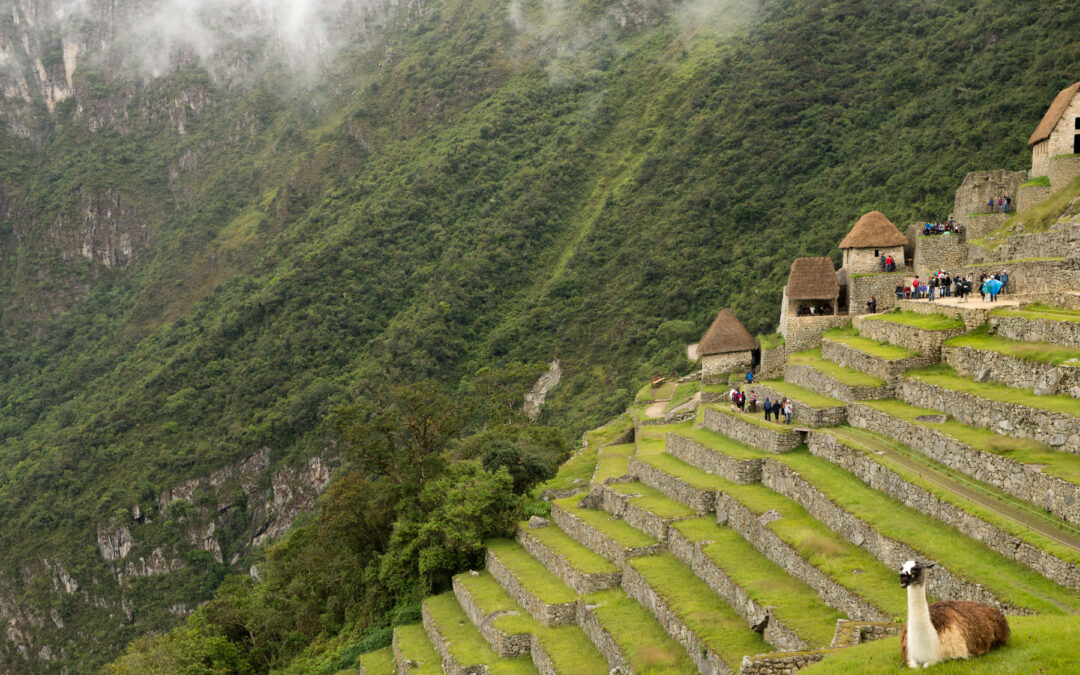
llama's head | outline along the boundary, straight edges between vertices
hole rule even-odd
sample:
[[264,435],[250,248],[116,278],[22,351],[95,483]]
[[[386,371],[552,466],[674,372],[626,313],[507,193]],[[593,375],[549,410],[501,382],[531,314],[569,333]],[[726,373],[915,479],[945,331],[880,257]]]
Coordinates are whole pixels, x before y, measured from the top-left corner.
[[933,563],[920,563],[914,560],[909,560],[904,563],[899,574],[901,588],[906,588],[910,585],[922,585],[925,580],[925,570],[935,567]]

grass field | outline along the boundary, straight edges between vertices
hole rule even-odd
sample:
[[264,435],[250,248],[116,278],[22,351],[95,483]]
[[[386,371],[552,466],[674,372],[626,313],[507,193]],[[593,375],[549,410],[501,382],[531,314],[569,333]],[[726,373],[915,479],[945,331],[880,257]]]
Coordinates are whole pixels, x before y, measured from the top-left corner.
[[595,473],[592,477],[592,482],[600,483],[609,478],[617,478],[626,475],[627,471],[628,457],[634,453],[636,446],[631,444],[617,445],[604,447],[599,450]]
[[409,670],[410,675],[439,675],[443,672],[440,657],[435,651],[423,626],[418,624],[398,626],[394,629],[395,639],[400,650],[406,659],[414,661],[417,665]]
[[881,342],[860,336],[854,329],[849,326],[828,331],[823,334],[823,338],[846,345],[861,352],[889,361],[900,360],[920,356],[919,353],[901,346]]
[[671,499],[657,490],[641,483],[634,483],[621,483],[610,485],[611,489],[622,494],[637,494],[629,500],[631,504],[665,519],[686,518],[696,515],[693,510],[677,501]]
[[780,380],[769,380],[759,383],[778,392],[784,396],[792,399],[812,408],[819,408],[842,407],[846,405],[843,401],[826,396],[800,386]]
[[561,500],[556,500],[554,503],[579,518],[590,526],[604,534],[625,548],[650,546],[657,543],[655,539],[645,534],[621,520],[612,518],[605,512],[591,509],[579,508],[578,503],[584,495],[577,496]]
[[1030,319],[1071,322],[1080,322],[1080,311],[1049,307],[1041,303],[1033,303],[1020,309],[1002,309],[991,312],[995,316],[1009,316]]
[[613,638],[620,652],[624,655],[633,671],[641,675],[695,675],[699,672],[683,647],[673,640],[663,629],[651,613],[629,597],[620,588],[591,594],[583,599],[590,605],[603,626]]
[[650,384],[646,384],[637,392],[636,401],[641,402],[653,402],[657,400],[663,400],[670,399],[676,387],[676,382],[672,381],[666,381],[654,389]]
[[1037,396],[1027,389],[1018,389],[991,382],[977,382],[959,375],[946,363],[904,372],[904,376],[947,389],[968,393],[994,402],[1012,403],[1042,410],[1080,416],[1080,400],[1066,395],[1053,395]]
[[853,386],[878,387],[887,384],[884,380],[853,369],[841,366],[833,362],[823,359],[821,355],[821,348],[793,353],[788,356],[788,363],[804,365],[811,367],[846,385]]
[[454,660],[466,670],[471,666],[486,665],[489,672],[493,675],[532,675],[538,672],[528,655],[511,658],[500,658],[468,618],[452,591],[425,599],[424,605],[437,629],[447,644],[447,648]]
[[612,573],[619,570],[615,565],[603,557],[577,542],[559,528],[553,525],[537,528],[528,528],[527,523],[522,521],[518,526],[548,548],[565,558],[575,570],[588,574]]
[[1058,365],[1074,360],[1080,365],[1080,349],[1044,342],[1031,342],[1011,340],[997,335],[990,334],[987,326],[984,325],[969,333],[946,340],[944,344],[948,346],[965,347],[979,350],[996,352],[1027,361],[1047,363]]
[[363,670],[366,675],[395,675],[395,667],[393,651],[391,647],[387,647],[382,649],[364,654],[360,658],[360,664]]
[[544,602],[551,604],[559,604],[573,602],[578,599],[578,594],[553,575],[535,558],[531,555],[516,541],[507,539],[494,539],[485,542],[485,546],[492,554],[496,555],[499,560],[529,592]]
[[965,327],[962,319],[941,314],[924,314],[906,310],[904,311],[896,311],[869,316],[865,320],[885,321],[914,327],[925,330],[938,331],[961,329]]

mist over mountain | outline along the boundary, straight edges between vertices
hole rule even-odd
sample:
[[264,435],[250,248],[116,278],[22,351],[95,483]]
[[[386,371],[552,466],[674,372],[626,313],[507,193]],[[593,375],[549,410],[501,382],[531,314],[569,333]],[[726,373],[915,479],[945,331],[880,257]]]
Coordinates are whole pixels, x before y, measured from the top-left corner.
[[[284,536],[295,520],[306,537],[327,529],[309,512],[320,498],[355,505],[367,488],[341,425],[389,400],[409,411],[408,396],[383,389],[422,382],[427,391],[470,406],[447,446],[466,462],[514,455],[536,459],[536,478],[588,428],[621,412],[651,373],[689,371],[683,347],[698,339],[719,307],[730,306],[753,333],[772,333],[790,260],[801,255],[838,255],[835,246],[859,214],[877,208],[898,224],[947,215],[956,185],[970,169],[1027,167],[1025,140],[1055,92],[1079,78],[1080,44],[1067,38],[1080,19],[1076,3],[967,2],[671,1],[441,0],[376,2],[256,0],[13,0],[0,7],[0,509],[6,527],[0,534],[0,671],[89,672],[116,658],[132,640],[183,624],[227,579],[299,569],[302,535]],[[468,556],[449,553],[425,576],[417,557],[390,571],[390,530],[406,507],[364,504],[387,519],[349,527],[375,541],[341,599],[261,616],[282,639],[236,657],[259,672],[287,666],[310,645],[382,629]],[[556,357],[565,371],[534,424],[518,418],[521,397]],[[271,582],[261,612],[279,596],[300,603],[288,583]]]

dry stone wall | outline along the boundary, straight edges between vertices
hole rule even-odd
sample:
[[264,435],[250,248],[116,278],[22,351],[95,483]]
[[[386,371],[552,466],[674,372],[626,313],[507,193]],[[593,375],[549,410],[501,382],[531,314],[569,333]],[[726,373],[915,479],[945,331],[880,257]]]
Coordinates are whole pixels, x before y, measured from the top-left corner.
[[914,261],[914,270],[916,274],[925,279],[943,269],[951,273],[957,268],[965,263],[967,256],[966,238],[949,234],[922,236],[917,237]]
[[849,317],[845,315],[832,315],[830,316],[812,316],[796,317],[788,316],[786,320],[781,326],[785,341],[787,353],[811,349],[820,345],[821,337],[824,332],[833,328],[842,326],[849,321]]
[[494,627],[493,621],[507,613],[495,613],[490,616],[484,613],[466,587],[455,577],[452,583],[453,591],[460,605],[474,626],[478,627],[482,635],[501,658],[512,658],[530,653],[532,637],[530,633],[509,634]]
[[443,637],[432,617],[426,603],[422,608],[422,623],[429,639],[441,659],[443,672],[447,675],[481,675],[487,671],[486,666],[475,664],[462,665],[458,662],[450,651],[448,642]]
[[[898,396],[915,407],[936,409],[951,415],[958,421],[968,425],[986,428],[1004,435],[1032,439],[1056,449],[1080,455],[1080,417],[1002,401],[991,401],[960,391],[948,389],[911,378],[903,378],[898,388]],[[1079,402],[1076,411],[1080,412]]]
[[518,529],[517,538],[527,552],[543,564],[545,568],[571,588],[583,595],[597,591],[617,587],[620,581],[620,576],[619,572],[597,573],[588,573],[578,570],[564,557],[546,546],[541,540],[531,535],[526,528]]
[[597,495],[600,499],[600,506],[604,511],[653,537],[662,543],[666,542],[670,523],[676,519],[663,518],[649,511],[638,507],[631,503],[631,499],[638,495],[620,493],[605,486],[596,490]]
[[886,321],[869,317],[858,317],[853,320],[855,326],[861,336],[882,342],[903,346],[935,361],[940,358],[941,348],[942,343],[947,339],[963,334],[966,329],[960,328],[945,330],[927,330],[891,321]]
[[784,373],[785,381],[833,398],[839,399],[848,403],[860,400],[876,400],[892,398],[894,393],[892,387],[886,384],[878,387],[847,385],[810,366],[790,363],[785,366]]
[[[1071,154],[1072,148],[1067,148],[1067,152],[1055,157],[1051,151],[1048,175],[1051,184],[1050,188],[1051,192],[1055,192],[1068,186],[1080,173],[1080,156]],[[1076,116],[1080,116],[1080,110],[1078,110]]]
[[[795,399],[791,399],[793,406],[793,419],[801,426],[810,426],[815,427],[843,425],[846,420],[846,406],[841,405],[822,408],[818,408],[807,405]],[[789,398],[777,390],[761,384],[755,384],[754,389],[758,394],[760,400],[767,398],[774,400]]]
[[763,460],[759,459],[739,460],[711,449],[691,439],[674,432],[669,432],[665,438],[665,452],[670,455],[709,473],[721,476],[732,482],[743,484],[759,482],[761,477],[761,467]]
[[802,435],[796,431],[787,429],[778,430],[765,427],[743,417],[746,413],[729,413],[713,408],[704,409],[703,424],[705,428],[719,433],[761,450],[778,453],[790,451],[800,446],[803,441]]
[[991,198],[996,199],[1005,195],[1015,196],[1020,184],[1028,179],[1028,171],[993,170],[995,171],[978,171],[968,173],[955,193],[953,209],[953,218],[963,221],[973,214],[988,211],[987,201]]
[[556,626],[568,624],[573,622],[577,611],[575,602],[556,604],[547,603],[530,592],[513,573],[510,569],[505,566],[491,549],[486,549],[485,567],[507,592],[538,621],[547,626]]
[[956,307],[920,300],[902,300],[899,305],[901,311],[910,311],[922,314],[940,314],[957,318],[964,321],[966,331],[975,329],[988,321],[992,308]]
[[657,469],[635,457],[631,457],[629,461],[630,472],[646,485],[662,492],[667,496],[688,506],[701,514],[709,513],[715,509],[716,492],[708,490],[699,490],[688,483]]
[[618,543],[573,514],[556,504],[552,504],[551,516],[553,521],[567,534],[573,539],[587,548],[612,561],[617,565],[622,565],[628,557],[640,555],[650,555],[660,552],[661,548],[660,544],[644,547],[625,549]]
[[579,609],[577,622],[592,643],[607,661],[612,673],[618,672],[629,674],[633,672],[624,658],[615,640],[603,626],[595,612],[598,605],[593,606],[582,604]]
[[1052,194],[1052,190],[1050,186],[1036,185],[1023,185],[1018,188],[1015,204],[1017,213],[1021,214],[1030,210],[1042,203]]
[[[961,266],[966,269],[973,265],[996,265],[1007,264],[1000,261],[1032,261],[1031,259],[1054,257],[1066,257],[1067,252],[1074,249],[1080,240],[1080,223],[1062,223],[1055,225],[1045,232],[1029,234],[1015,233],[991,250],[975,243],[967,247],[967,262]],[[1009,268],[1011,278],[1016,270]],[[1001,272],[1000,267],[991,271]]]
[[868,486],[880,491],[920,512],[955,528],[967,536],[982,543],[1002,555],[1015,560],[1054,581],[1069,588],[1080,588],[1080,569],[1025,542],[1019,541],[1011,534],[939,498],[929,491],[910,482],[860,451],[847,446],[830,434],[815,432],[810,436],[809,446],[810,452],[831,462],[852,473]]
[[[993,213],[984,213],[979,215],[969,216],[966,221],[960,219],[965,228],[965,239],[970,242],[975,239],[983,237],[999,229],[1009,218],[1009,214]],[[983,208],[985,211],[986,205],[984,200]]]
[[702,356],[702,382],[705,384],[726,383],[728,374],[733,372],[746,371],[750,369],[752,362],[752,351],[742,351]]
[[971,447],[935,429],[890,416],[867,405],[853,403],[849,408],[849,422],[853,426],[887,436],[941,464],[989,484],[1025,501],[1040,507],[1074,524],[1080,524],[1080,486],[1044,473],[1037,465],[1019,463],[998,455]]
[[[777,492],[799,503],[806,511],[829,528],[852,543],[867,550],[888,567],[898,570],[905,561],[913,559],[926,560],[930,558],[907,545],[883,534],[836,504],[787,466],[775,461],[768,461],[763,468],[763,484]],[[943,566],[939,560],[927,587],[934,596],[944,599],[968,599],[992,604],[1012,613],[1022,613],[1001,602],[977,583],[960,577]]]
[[[1080,287],[1080,271],[1068,267],[1062,260],[1025,261],[1021,262],[1011,258],[1003,262],[988,262],[967,264],[962,269],[963,274],[970,276],[976,283],[982,274],[997,274],[1006,270],[1010,276],[1009,293],[1002,297],[1009,299],[1009,294],[1034,294],[1064,292]],[[1058,253],[1061,249],[1047,249]]]
[[1066,394],[1080,399],[1080,366],[1060,365],[1024,360],[996,352],[980,350],[963,346],[944,346],[942,359],[962,376],[971,377],[979,381],[994,381],[1014,388],[1031,390],[1040,395],[1057,394]]
[[991,332],[1007,338],[1015,340],[1039,342],[1048,342],[1070,347],[1080,348],[1080,322],[1039,319],[1032,319],[1014,316],[990,316],[989,323]]
[[825,359],[846,367],[884,379],[891,384],[895,384],[901,373],[914,368],[922,367],[936,363],[937,359],[926,356],[919,356],[902,359],[888,360],[869,354],[842,342],[829,340],[825,338],[822,345],[822,355]]
[[896,306],[897,300],[894,289],[898,285],[909,286],[914,274],[911,267],[905,267],[902,272],[856,275],[850,276],[848,284],[848,315],[859,315],[868,313],[867,303],[870,298],[874,296],[878,313]]
[[786,343],[783,343],[773,348],[769,349],[762,348],[760,360],[755,379],[776,377],[780,375],[786,358]]

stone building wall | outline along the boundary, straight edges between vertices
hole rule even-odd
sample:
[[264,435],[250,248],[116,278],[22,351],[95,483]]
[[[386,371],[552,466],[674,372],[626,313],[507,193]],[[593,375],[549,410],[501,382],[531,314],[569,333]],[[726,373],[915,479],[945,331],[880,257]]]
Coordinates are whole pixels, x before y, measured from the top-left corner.
[[1076,119],[1080,117],[1080,95],[1076,95],[1062,114],[1048,140],[1048,154],[1052,162],[1055,157],[1061,155],[1071,155],[1075,153],[1074,136],[1080,132],[1076,125]]
[[[1066,187],[1078,176],[1080,176],[1080,155],[1073,155],[1071,146],[1069,152],[1070,154],[1066,156],[1051,156],[1049,163],[1049,176],[1051,184],[1050,188],[1051,192],[1055,192]],[[1080,134],[1080,129],[1076,131]]]
[[1066,346],[1080,348],[1080,322],[1072,321],[1061,321],[1041,319],[1034,319],[1012,316],[990,316],[989,323],[991,332],[1007,338],[1015,340],[1039,342],[1048,342]]
[[1001,261],[1031,260],[1036,258],[1065,257],[1068,252],[1080,249],[1080,223],[1065,223],[1053,226],[1045,232],[1030,234],[1016,233],[993,249],[988,249],[977,244],[972,244],[968,246],[966,267],[983,263],[995,263]]
[[944,346],[942,353],[943,360],[964,377],[972,377],[979,381],[989,380],[1015,388],[1031,390],[1038,395],[1061,394],[1080,399],[1080,366],[1058,366],[1048,363],[1028,361],[995,352],[960,346]]
[[890,384],[894,384],[901,373],[914,368],[924,367],[936,363],[938,359],[926,356],[918,356],[904,359],[888,360],[867,353],[841,342],[831,340],[827,338],[823,340],[822,355],[825,359],[846,367],[884,379]]
[[871,248],[856,248],[844,249],[842,266],[846,271],[849,277],[854,274],[873,273],[882,273],[881,256],[892,256],[898,268],[904,267],[904,245],[887,247]]
[[1049,140],[1047,139],[1032,146],[1032,166],[1030,172],[1031,177],[1040,176],[1046,176],[1049,172]]
[[969,446],[935,429],[888,415],[869,406],[856,403],[849,406],[848,414],[850,425],[887,436],[941,464],[994,486],[1012,495],[1044,509],[1074,524],[1080,524],[1080,486],[1044,473],[1034,465],[1016,462],[1004,457]]
[[927,236],[918,236],[914,260],[914,271],[923,279],[928,279],[931,274],[935,274],[939,270],[944,269],[951,274],[967,261],[967,247],[963,237],[946,234]]
[[790,451],[801,445],[803,441],[801,433],[788,429],[772,429],[759,425],[748,419],[743,419],[744,413],[729,413],[722,410],[708,408],[704,410],[703,423],[704,428],[714,431],[758,449],[778,453]]
[[[984,214],[968,216],[965,220],[959,220],[965,229],[965,237],[966,241],[971,242],[999,229],[1006,221],[1009,217],[1009,214],[995,213],[984,213]],[[983,210],[987,208],[984,202]]]
[[665,452],[670,455],[709,473],[721,476],[734,483],[745,484],[760,482],[762,459],[739,460],[711,449],[691,439],[674,432],[669,432],[665,438]]
[[854,317],[853,323],[861,336],[882,342],[903,346],[935,361],[939,358],[944,340],[966,333],[964,328],[945,330],[928,330],[894,322],[875,319],[871,316]]
[[1075,564],[1064,561],[1016,538],[1009,533],[939,498],[927,490],[911,483],[860,451],[847,446],[830,434],[817,432],[811,434],[808,445],[811,453],[839,466],[852,473],[867,485],[937,520],[955,528],[967,536],[981,542],[1002,555],[1015,560],[1054,581],[1069,588],[1080,588],[1080,569]]
[[849,321],[850,317],[842,315],[836,316],[817,316],[795,317],[789,315],[786,322],[782,327],[787,353],[816,348],[821,342],[821,336],[825,331],[844,325]]
[[[793,406],[793,420],[801,426],[821,427],[843,425],[846,421],[846,406],[841,405],[823,408],[814,408],[795,399],[791,399]],[[767,397],[773,400],[787,398],[784,394],[765,385],[757,383],[752,386],[762,401]]]
[[705,384],[726,383],[728,374],[734,372],[745,372],[750,369],[753,360],[751,351],[742,351],[702,356],[702,382]]
[[898,283],[908,287],[915,274],[910,267],[906,267],[893,273],[856,275],[849,277],[848,288],[848,315],[857,315],[867,313],[867,302],[872,295],[875,299],[879,313],[896,305],[895,287]]
[[955,194],[952,213],[953,217],[966,225],[971,214],[988,212],[987,202],[991,198],[996,199],[1007,194],[1015,198],[1020,184],[1028,180],[1028,171],[995,170],[970,172],[965,177]]
[[1016,208],[1016,213],[1024,213],[1032,209],[1045,201],[1051,195],[1052,191],[1051,186],[1038,185],[1022,185],[1018,190],[1017,197],[1014,203]]
[[786,356],[787,351],[786,342],[769,349],[762,348],[760,354],[760,361],[757,373],[755,379],[762,378],[773,378],[781,375]]

